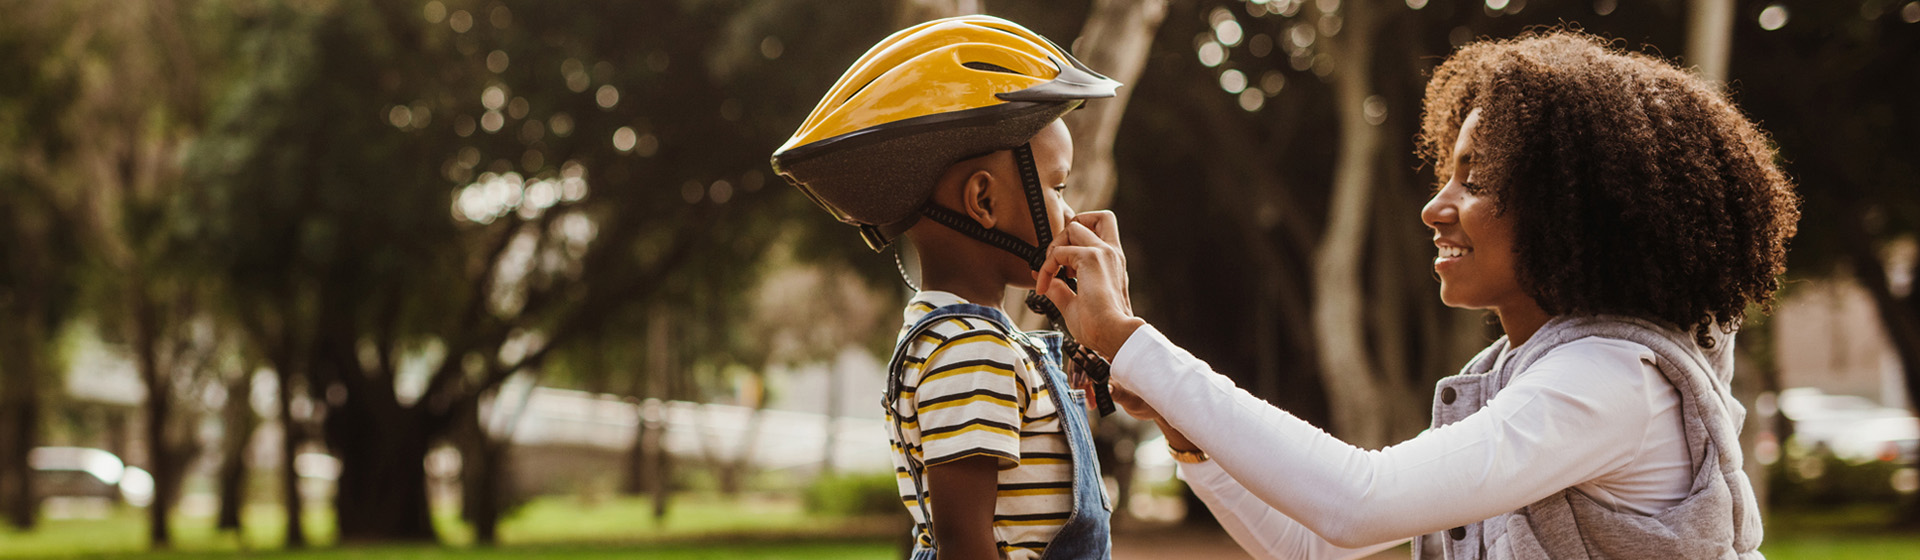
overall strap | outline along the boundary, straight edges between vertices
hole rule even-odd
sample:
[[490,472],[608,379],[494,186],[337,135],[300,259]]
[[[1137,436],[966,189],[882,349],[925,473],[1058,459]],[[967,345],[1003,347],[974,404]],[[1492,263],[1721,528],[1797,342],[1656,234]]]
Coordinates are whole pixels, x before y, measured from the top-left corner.
[[929,312],[904,332],[897,344],[887,369],[889,378],[882,405],[897,417],[888,427],[894,440],[901,445],[903,461],[915,488],[915,498],[924,520],[924,530],[930,543],[933,539],[931,511],[927,503],[926,489],[923,485],[923,473],[926,467],[908,451],[897,413],[896,404],[905,382],[903,366],[910,346],[914,340],[945,319],[964,318],[978,319],[1011,338],[1020,337],[1019,332],[1011,327],[1012,322],[1006,314],[997,309],[970,303],[960,303],[941,307]]

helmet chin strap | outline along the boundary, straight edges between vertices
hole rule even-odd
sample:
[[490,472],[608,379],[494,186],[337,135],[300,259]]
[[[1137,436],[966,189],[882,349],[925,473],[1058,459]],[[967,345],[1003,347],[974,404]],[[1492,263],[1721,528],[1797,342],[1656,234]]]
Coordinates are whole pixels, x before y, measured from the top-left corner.
[[[956,211],[934,204],[928,204],[921,210],[924,216],[972,238],[1012,254],[1027,262],[1031,270],[1039,271],[1045,263],[1046,249],[1052,242],[1050,219],[1044,204],[1044,187],[1039,178],[1030,143],[1012,149],[1033,223],[1037,244],[1031,244],[1001,230],[985,228],[972,219]],[[1025,302],[1030,310],[1047,318],[1052,329],[1064,335],[1063,349],[1072,363],[1073,385],[1089,385],[1100,415],[1106,416],[1115,410],[1107,384],[1110,376],[1110,364],[1090,350],[1076,343],[1061,313],[1051,300],[1030,290]],[[1077,284],[1063,268],[1058,276],[1071,289],[1077,291]]]

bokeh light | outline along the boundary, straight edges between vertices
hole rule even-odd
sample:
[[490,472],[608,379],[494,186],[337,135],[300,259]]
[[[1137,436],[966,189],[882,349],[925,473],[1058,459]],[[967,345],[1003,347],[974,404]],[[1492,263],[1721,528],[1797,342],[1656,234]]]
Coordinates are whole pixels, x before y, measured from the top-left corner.
[[465,33],[471,29],[473,23],[471,14],[464,10],[458,10],[449,15],[448,19],[448,23],[451,29],[457,33]]
[[576,93],[583,93],[590,85],[590,77],[583,63],[576,59],[569,58],[561,63],[561,72],[568,89]]
[[1214,67],[1224,62],[1226,55],[1224,47],[1214,42],[1207,42],[1199,47],[1198,52],[1198,56],[1201,63],[1208,67]]
[[706,187],[699,182],[690,180],[683,184],[681,189],[683,198],[687,203],[692,204],[698,203],[705,195]]
[[509,66],[509,56],[504,50],[494,50],[486,57],[486,65],[489,71],[497,74],[505,72]]
[[489,12],[489,19],[491,24],[498,29],[507,29],[511,24],[511,13],[507,7],[496,3]]
[[1237,97],[1240,106],[1243,110],[1251,112],[1256,111],[1263,107],[1266,98],[1260,90],[1256,89],[1247,89],[1239,93]]
[[1283,90],[1286,84],[1286,77],[1282,72],[1276,71],[1268,71],[1261,77],[1260,84],[1260,89],[1268,96],[1272,96],[1276,95]]
[[618,89],[611,85],[603,85],[596,90],[595,97],[596,103],[604,109],[611,109],[617,105],[620,96]]
[[1769,6],[1761,11],[1758,17],[1758,23],[1761,28],[1768,31],[1772,31],[1780,29],[1787,24],[1789,17],[1787,9],[1783,5],[1777,4]]
[[1219,80],[1219,85],[1225,92],[1237,94],[1246,89],[1247,83],[1247,79],[1242,71],[1235,69],[1228,69],[1221,73]]
[[630,152],[634,147],[637,140],[637,136],[633,128],[623,126],[616,130],[612,138],[612,145],[618,150],[622,152]]
[[1371,125],[1379,125],[1385,122],[1388,110],[1384,97],[1377,95],[1370,95],[1363,102],[1363,115],[1366,121]]
[[486,109],[493,110],[497,110],[501,108],[505,105],[507,99],[506,90],[497,84],[486,88],[483,92],[481,99],[482,104]]
[[1215,34],[1221,44],[1229,47],[1238,45],[1243,38],[1243,30],[1236,20],[1234,20],[1230,17],[1214,25]]

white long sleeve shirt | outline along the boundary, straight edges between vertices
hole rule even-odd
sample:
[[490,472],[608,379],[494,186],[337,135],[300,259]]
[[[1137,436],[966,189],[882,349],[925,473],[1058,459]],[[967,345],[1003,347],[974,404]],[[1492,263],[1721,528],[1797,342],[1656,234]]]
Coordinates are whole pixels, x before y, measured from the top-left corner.
[[1113,379],[1137,393],[1213,459],[1207,463],[1182,465],[1182,474],[1242,548],[1263,558],[1352,558],[1366,556],[1416,536],[1476,522],[1517,509],[1570,487],[1613,509],[1650,515],[1678,503],[1688,493],[1692,472],[1676,391],[1655,367],[1655,355],[1642,344],[1590,337],[1556,347],[1514,378],[1486,407],[1462,420],[1378,451],[1359,449],[1251,395],[1146,325],[1131,336],[1112,360]]

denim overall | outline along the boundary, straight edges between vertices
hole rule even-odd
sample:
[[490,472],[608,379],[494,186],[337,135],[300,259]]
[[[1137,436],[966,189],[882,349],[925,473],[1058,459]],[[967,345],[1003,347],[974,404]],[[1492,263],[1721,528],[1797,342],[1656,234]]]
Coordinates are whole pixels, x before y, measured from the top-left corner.
[[[973,304],[955,304],[934,309],[906,331],[898,342],[888,369],[890,376],[883,403],[889,411],[894,410],[902,388],[901,372],[909,344],[941,319],[960,317],[976,319],[992,325],[1026,350],[1032,362],[1044,368],[1048,388],[1056,406],[1068,444],[1074,476],[1072,491],[1073,507],[1069,518],[1042,553],[1041,560],[1105,559],[1110,557],[1110,509],[1100,474],[1086,409],[1084,391],[1072,388],[1062,368],[1061,334],[1055,332],[1041,331],[1023,333],[1012,328],[1012,321],[1000,310]],[[913,527],[915,543],[911,560],[935,560],[938,542],[927,546],[922,542],[933,542],[930,525],[932,517],[922,485],[924,465],[903,449],[907,471],[915,485],[915,496],[926,524]],[[895,440],[904,443],[899,422],[889,422]]]

